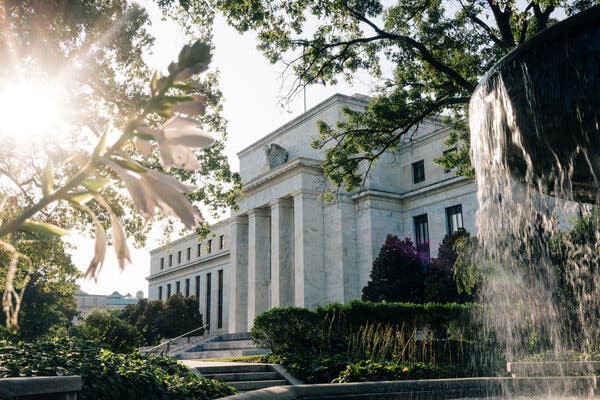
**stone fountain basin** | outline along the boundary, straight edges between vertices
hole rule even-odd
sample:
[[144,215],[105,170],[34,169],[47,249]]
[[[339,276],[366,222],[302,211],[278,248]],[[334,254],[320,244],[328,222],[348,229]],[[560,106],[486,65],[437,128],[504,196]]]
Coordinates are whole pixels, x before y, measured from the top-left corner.
[[[490,125],[500,121],[504,128],[494,131],[506,136],[499,139],[511,171],[515,175],[524,177],[527,170],[525,153],[530,156],[533,178],[543,180],[547,193],[560,194],[552,176],[558,165],[569,169],[569,163],[573,161],[572,185],[573,189],[572,198],[579,201],[596,202],[598,197],[598,185],[591,171],[600,171],[600,6],[594,6],[583,12],[559,22],[534,36],[503,58],[486,74],[473,94],[470,114],[482,112]],[[473,104],[474,99],[491,99],[501,84],[505,87],[510,106],[502,112],[492,100],[484,111]]]
[[273,387],[239,394],[223,398],[223,400],[309,400],[326,399],[353,400],[380,399],[427,400],[472,399],[500,398],[531,397],[542,399],[572,397],[590,398],[590,391],[598,388],[594,377],[583,377],[554,377],[490,378],[441,379],[406,381],[302,385]]

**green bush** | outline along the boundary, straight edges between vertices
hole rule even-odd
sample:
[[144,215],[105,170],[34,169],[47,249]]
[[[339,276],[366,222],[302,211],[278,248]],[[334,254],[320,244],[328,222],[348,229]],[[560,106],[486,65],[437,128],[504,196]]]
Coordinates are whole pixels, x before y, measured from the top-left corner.
[[78,398],[82,400],[102,399],[121,400],[163,399],[176,400],[201,400],[217,398],[236,393],[234,389],[221,382],[202,378],[195,375],[184,366],[171,359],[159,357],[145,357],[138,353],[124,354],[116,354],[106,350],[101,350],[92,342],[69,338],[64,338],[37,342],[11,344],[5,341],[0,347],[0,378],[9,377],[36,376],[81,375],[83,386]]
[[73,328],[73,333],[80,338],[94,342],[99,346],[110,350],[117,353],[129,353],[135,350],[144,342],[141,334],[134,326],[119,318],[113,312],[97,310],[91,313],[83,320],[81,324]]
[[355,364],[348,365],[333,382],[340,383],[374,381],[411,380],[420,379],[450,378],[457,376],[456,372],[449,368],[442,368],[423,363],[409,364],[400,364],[393,362],[385,362],[381,363],[370,360],[366,360]]
[[[471,304],[444,304],[376,303],[354,301],[347,304],[332,304],[312,310],[294,307],[272,309],[256,317],[251,335],[258,345],[273,350],[269,361],[283,364],[291,373],[310,383],[330,382],[349,364],[357,364],[365,360],[400,363],[404,365],[429,365],[433,368],[444,368],[454,365],[462,371],[462,376],[486,375],[494,374],[503,367],[498,345],[478,338],[479,330],[473,325],[470,315],[472,308]],[[486,358],[484,354],[494,354]]]

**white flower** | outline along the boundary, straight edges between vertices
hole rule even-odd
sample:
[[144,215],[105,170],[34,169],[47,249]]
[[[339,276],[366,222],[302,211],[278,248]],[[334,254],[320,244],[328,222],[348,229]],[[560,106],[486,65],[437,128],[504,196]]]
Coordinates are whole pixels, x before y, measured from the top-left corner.
[[201,221],[201,217],[194,208],[184,194],[194,191],[197,188],[183,184],[173,177],[151,170],[141,173],[135,173],[124,168],[111,161],[110,166],[123,180],[127,189],[131,196],[137,209],[144,217],[149,218],[154,217],[156,208],[161,210],[167,214],[179,218],[186,227],[192,229],[196,227],[197,221]]
[[160,155],[160,162],[166,172],[169,172],[172,166],[192,171],[197,170],[201,166],[194,153],[194,149],[201,149],[209,147],[216,141],[208,134],[198,128],[198,122],[190,118],[175,116],[166,121],[161,130],[147,127],[138,127],[136,131],[153,136],[159,145]]
[[119,221],[114,213],[110,212],[110,216],[112,232],[113,246],[119,263],[119,267],[122,271],[125,266],[125,262],[131,263],[131,258],[129,250],[127,245],[124,231]]

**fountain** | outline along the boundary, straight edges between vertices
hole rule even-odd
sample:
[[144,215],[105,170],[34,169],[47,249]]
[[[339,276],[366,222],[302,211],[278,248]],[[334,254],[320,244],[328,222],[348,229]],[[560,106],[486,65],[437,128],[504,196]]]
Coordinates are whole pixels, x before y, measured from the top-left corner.
[[[544,31],[506,56],[488,72],[474,92],[469,109],[473,163],[478,180],[478,235],[481,245],[476,260],[486,272],[482,290],[482,315],[486,333],[505,344],[508,360],[516,360],[534,352],[548,351],[551,364],[529,364],[527,368],[542,369],[531,373],[542,374],[555,367],[557,375],[574,364],[560,363],[567,352],[577,352],[584,358],[600,349],[600,236],[591,230],[586,238],[569,234],[577,218],[600,201],[600,7],[595,6]],[[598,363],[585,362],[579,364],[580,373],[593,373]]]
[[[478,237],[481,245],[476,255],[476,261],[483,272],[481,316],[485,335],[504,344],[508,360],[514,361],[536,352],[548,351],[555,371],[548,370],[548,364],[527,364],[533,376],[506,378],[484,378],[326,385],[307,385],[266,389],[234,396],[239,399],[395,398],[410,399],[451,399],[471,397],[487,398],[532,396],[537,399],[560,398],[574,394],[592,397],[597,393],[597,384],[593,374],[598,365],[585,359],[586,355],[600,351],[600,233],[592,232],[583,238],[568,234],[578,214],[588,213],[593,204],[600,203],[600,7],[596,6],[555,25],[536,35],[505,57],[486,74],[472,96],[470,110],[472,158],[478,180]],[[587,376],[567,376],[560,374],[574,365],[559,358],[568,351],[581,352],[584,361],[576,365],[575,373]],[[543,377],[546,373],[557,376]]]

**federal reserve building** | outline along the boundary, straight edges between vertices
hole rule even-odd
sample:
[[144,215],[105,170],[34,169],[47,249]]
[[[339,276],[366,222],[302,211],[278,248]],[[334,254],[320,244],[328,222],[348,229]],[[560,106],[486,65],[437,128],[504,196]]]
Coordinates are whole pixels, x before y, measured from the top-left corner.
[[461,227],[474,234],[477,205],[476,183],[438,165],[433,161],[445,151],[454,151],[443,145],[451,130],[438,119],[427,120],[411,135],[405,135],[397,149],[382,156],[358,191],[338,193],[333,201],[321,200],[319,196],[329,187],[321,169],[324,151],[311,148],[311,142],[317,137],[317,121],[333,124],[344,118],[344,108],[360,109],[366,106],[368,98],[361,95],[348,96],[336,94],[237,153],[245,196],[238,199],[239,209],[231,212],[231,217],[212,225],[212,234],[200,240],[195,234],[150,251],[149,300],[164,300],[175,293],[198,297],[205,322],[212,333],[249,332],[256,315],[273,307],[290,306],[312,307],[333,302],[346,302],[360,297],[362,289],[368,282],[373,262],[388,234],[410,238],[423,257],[435,257],[443,237]]

